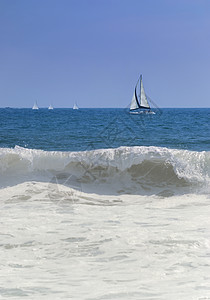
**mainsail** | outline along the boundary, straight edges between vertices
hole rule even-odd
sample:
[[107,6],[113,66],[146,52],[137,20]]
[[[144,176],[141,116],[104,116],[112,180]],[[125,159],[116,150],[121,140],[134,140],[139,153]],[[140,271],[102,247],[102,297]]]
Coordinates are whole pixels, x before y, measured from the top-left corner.
[[142,80],[142,74],[140,77],[140,106],[141,108],[145,108],[150,109],[150,107],[145,93]]
[[[150,106],[147,99],[144,89],[142,79],[142,75],[141,75],[137,82],[136,86],[135,87],[134,95],[133,95],[130,107],[130,111],[132,111],[137,110],[142,108],[146,109],[150,109]],[[139,83],[140,87],[140,92],[139,97],[138,99],[137,93],[137,89]]]

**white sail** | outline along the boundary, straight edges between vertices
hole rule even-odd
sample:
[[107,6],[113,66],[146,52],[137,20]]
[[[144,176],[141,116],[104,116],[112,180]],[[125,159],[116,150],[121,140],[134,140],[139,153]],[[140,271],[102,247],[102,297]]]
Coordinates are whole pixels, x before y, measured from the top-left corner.
[[139,108],[139,106],[137,104],[135,96],[135,93],[134,93],[131,101],[130,110],[133,110]]
[[39,108],[37,104],[37,102],[35,102],[32,108],[34,110],[38,110]]
[[[144,89],[142,79],[142,75],[141,75],[137,82],[136,87],[135,85],[135,90],[131,101],[130,108],[130,112],[137,113],[146,112],[150,111],[150,106],[147,99]],[[139,90],[139,96],[137,96],[137,87]],[[144,110],[145,108],[146,110],[146,111]],[[148,111],[147,110],[148,108]]]
[[149,109],[150,107],[145,93],[142,80],[142,76],[141,75],[140,86],[141,84],[140,93],[140,106],[144,108],[148,108]]
[[49,110],[53,110],[53,107],[50,103],[50,106],[48,108]]
[[76,103],[75,103],[73,107],[73,109],[77,110],[78,109],[79,109]]
[[139,105],[136,98],[136,88],[132,98],[130,108],[130,110],[134,110],[139,108]]

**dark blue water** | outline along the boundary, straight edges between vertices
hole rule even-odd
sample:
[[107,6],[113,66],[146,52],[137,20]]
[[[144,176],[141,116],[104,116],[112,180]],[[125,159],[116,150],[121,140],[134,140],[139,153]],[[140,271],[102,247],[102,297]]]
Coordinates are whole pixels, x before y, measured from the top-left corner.
[[37,111],[30,109],[20,109],[2,108],[0,111],[0,147],[14,148],[17,145],[23,147],[35,149],[62,151],[79,151],[104,148],[110,148],[122,146],[154,146],[201,151],[210,151],[210,109],[166,109],[158,110],[155,115],[130,115],[126,109],[81,109],[77,111],[70,109],[55,109],[51,111],[47,109],[40,109]]

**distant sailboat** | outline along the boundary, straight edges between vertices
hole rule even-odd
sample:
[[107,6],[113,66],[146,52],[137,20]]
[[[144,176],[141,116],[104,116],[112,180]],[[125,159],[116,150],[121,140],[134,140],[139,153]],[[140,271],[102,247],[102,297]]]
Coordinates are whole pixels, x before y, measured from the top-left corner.
[[79,108],[75,102],[73,108],[74,110],[78,110]]
[[39,108],[36,101],[35,102],[32,108],[34,110],[38,110]]
[[[138,114],[140,113],[155,114],[155,112],[151,111],[151,108],[148,102],[147,97],[144,90],[142,79],[142,75],[140,75],[140,78],[139,78],[135,87],[134,93],[130,106],[130,113]],[[137,94],[137,90],[139,84],[139,97]]]
[[50,110],[53,110],[54,109],[52,105],[50,104],[51,105],[47,108]]

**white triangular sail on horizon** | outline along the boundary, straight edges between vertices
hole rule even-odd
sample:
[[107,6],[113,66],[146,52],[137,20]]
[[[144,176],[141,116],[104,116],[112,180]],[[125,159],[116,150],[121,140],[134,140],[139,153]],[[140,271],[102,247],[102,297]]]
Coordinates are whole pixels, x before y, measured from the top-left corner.
[[146,108],[150,109],[150,107],[145,93],[142,80],[142,76],[141,74],[140,81],[140,86],[141,88],[140,93],[141,91],[140,98],[140,105],[142,108]]
[[39,108],[37,104],[37,101],[35,101],[33,106],[32,109],[34,110],[38,110]]
[[[147,97],[145,93],[144,87],[143,86],[142,75],[141,75],[137,82],[131,102],[130,107],[130,111],[138,111],[140,109],[149,109],[150,111],[150,106],[148,102]],[[137,90],[139,84],[139,88],[140,92],[139,97],[137,95]]]
[[51,105],[47,108],[50,110],[53,110],[54,109],[52,105],[50,104]]
[[73,108],[74,110],[78,110],[79,108],[75,102]]
[[136,87],[132,98],[132,99],[130,107],[130,110],[134,110],[139,109],[140,105],[139,107],[138,99],[136,93]]

